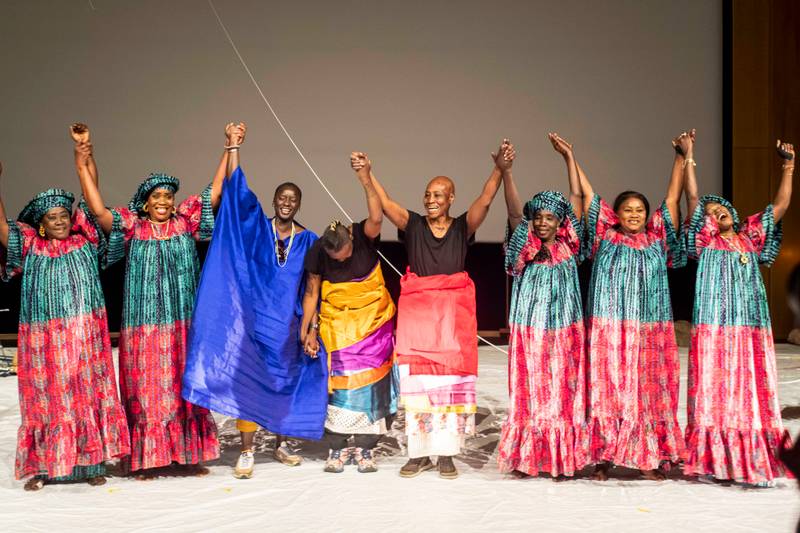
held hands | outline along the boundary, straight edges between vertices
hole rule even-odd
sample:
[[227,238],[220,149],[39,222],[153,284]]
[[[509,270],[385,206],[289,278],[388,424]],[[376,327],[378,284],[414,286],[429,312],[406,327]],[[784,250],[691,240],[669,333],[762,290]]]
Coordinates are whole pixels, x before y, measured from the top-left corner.
[[306,336],[304,343],[304,352],[312,358],[317,358],[319,349],[319,342],[318,338],[316,334],[316,330],[311,330]]
[[89,129],[87,125],[83,123],[76,122],[71,125],[69,131],[71,137],[76,144],[85,143],[90,143],[90,133]]
[[548,137],[554,149],[559,153],[566,159],[571,159],[573,156],[573,145],[568,142],[564,139],[559,136],[559,134],[555,132],[550,132],[552,133],[548,133]]
[[497,151],[490,154],[497,168],[504,172],[508,172],[512,167],[515,156],[515,150],[513,145],[508,138],[502,140],[503,141]]
[[355,171],[360,181],[369,180],[371,169],[371,163],[366,153],[362,152],[351,152],[350,159],[351,168]]
[[684,157],[691,158],[693,154],[693,148],[696,138],[696,129],[692,129],[687,132],[683,132],[672,140],[672,145],[676,152]]
[[239,146],[244,142],[247,128],[245,123],[241,122],[237,124],[232,122],[227,124],[225,128],[226,142],[225,146],[228,147]]

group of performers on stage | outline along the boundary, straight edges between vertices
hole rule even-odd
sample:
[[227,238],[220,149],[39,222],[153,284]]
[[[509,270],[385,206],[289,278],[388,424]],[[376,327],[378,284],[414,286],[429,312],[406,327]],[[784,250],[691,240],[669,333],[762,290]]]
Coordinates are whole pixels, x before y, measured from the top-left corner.
[[[278,436],[274,454],[282,464],[297,465],[303,460],[292,439],[324,439],[330,449],[324,471],[341,472],[350,463],[363,473],[377,470],[374,449],[400,406],[404,409],[409,461],[399,471],[406,478],[434,469],[445,479],[459,476],[453,460],[475,428],[478,363],[475,287],[465,270],[466,252],[502,183],[508,212],[505,267],[514,280],[509,321],[509,410],[498,445],[499,470],[520,476],[546,474],[559,479],[594,464],[593,480],[606,480],[613,464],[640,470],[646,479],[663,480],[668,466],[682,463],[684,474],[765,487],[786,473],[777,456],[784,436],[778,399],[775,355],[766,295],[758,266],[775,261],[782,237],[781,219],[790,203],[794,158],[793,145],[777,142],[784,169],[775,200],[760,213],[741,220],[729,201],[711,194],[698,199],[694,157],[695,130],[674,138],[675,155],[665,200],[652,212],[643,194],[625,190],[610,206],[596,194],[568,142],[553,132],[548,139],[566,163],[570,195],[544,190],[523,205],[512,176],[515,147],[505,139],[493,156],[493,168],[478,198],[458,217],[449,216],[456,190],[452,179],[437,175],[426,186],[421,214],[394,202],[375,176],[368,155],[353,151],[350,162],[366,196],[367,218],[349,225],[334,220],[319,238],[295,219],[303,199],[300,188],[289,181],[278,186],[273,197],[274,216],[267,219],[238,162],[247,127],[241,123],[226,126],[226,144],[212,181],[201,193],[176,204],[178,178],[151,173],[125,207],[107,208],[103,200],[88,127],[77,123],[70,128],[83,197],[75,210],[71,192],[53,188],[34,197],[15,220],[8,219],[0,200],[0,277],[23,276],[17,359],[22,422],[18,435],[15,475],[32,491],[51,481],[85,480],[93,486],[105,483],[105,462],[120,458],[130,474],[148,480],[158,468],[177,463],[190,474],[208,474],[203,464],[220,456],[213,411],[237,418],[242,448],[233,475],[248,479],[254,472],[254,434],[260,425]],[[689,256],[698,261],[689,365],[688,424],[683,432],[678,423],[679,365],[666,268],[683,266]],[[125,257],[126,269],[119,356],[118,393],[99,270]],[[378,247],[384,215],[402,232],[409,263],[396,306],[384,283]],[[586,257],[594,263],[586,310],[582,305],[577,266]],[[201,274],[194,241],[212,238]],[[686,195],[688,217],[681,225],[678,200]]]

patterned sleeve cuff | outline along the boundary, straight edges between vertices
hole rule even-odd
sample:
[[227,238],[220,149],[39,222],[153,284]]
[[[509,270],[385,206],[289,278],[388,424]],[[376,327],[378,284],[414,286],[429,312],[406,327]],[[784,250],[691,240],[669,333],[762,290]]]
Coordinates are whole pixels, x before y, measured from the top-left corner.
[[23,240],[19,226],[14,220],[8,219],[8,245],[0,255],[0,279],[7,281],[22,271],[23,251]]
[[209,240],[212,236],[215,225],[215,221],[213,209],[211,202],[212,185],[209,184],[201,193],[201,215],[198,233],[198,240]]
[[592,198],[585,224],[583,224],[583,247],[581,256],[585,258],[591,258],[595,251],[595,246],[597,239],[597,234],[600,215],[602,207],[601,197],[595,193]]
[[508,224],[506,226],[506,231],[505,248],[506,252],[505,259],[505,269],[508,274],[514,276],[519,276],[524,270],[527,262],[533,258],[541,247],[541,242],[538,238],[530,236],[529,225],[529,221],[523,218],[512,232]]
[[661,206],[665,237],[665,242],[668,253],[668,266],[672,268],[679,268],[685,266],[687,262],[686,246],[684,241],[673,224],[671,214],[665,200]]
[[775,223],[774,212],[774,207],[771,203],[763,212],[761,218],[761,223],[763,227],[763,241],[762,249],[758,257],[759,263],[771,266],[779,254],[783,235],[783,227],[782,220]]
[[101,264],[102,268],[106,268],[121,260],[125,257],[125,248],[126,244],[125,233],[122,217],[118,210],[112,209],[111,211],[113,219],[111,231],[105,239],[106,243],[102,251],[101,260]]

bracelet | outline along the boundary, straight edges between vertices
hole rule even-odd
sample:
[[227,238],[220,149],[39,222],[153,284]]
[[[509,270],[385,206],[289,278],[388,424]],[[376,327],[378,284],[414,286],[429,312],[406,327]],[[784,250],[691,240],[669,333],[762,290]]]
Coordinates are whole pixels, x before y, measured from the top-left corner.
[[320,326],[318,322],[316,323],[311,324],[310,328],[318,331]]
[[693,158],[686,158],[683,163],[681,167],[686,168],[687,165],[690,164],[695,167],[697,166],[697,165]]
[[787,170],[792,170],[794,169],[794,165],[783,165],[782,168],[784,171]]
[[229,152],[238,150],[240,148],[241,144],[238,145],[224,146],[224,149]]

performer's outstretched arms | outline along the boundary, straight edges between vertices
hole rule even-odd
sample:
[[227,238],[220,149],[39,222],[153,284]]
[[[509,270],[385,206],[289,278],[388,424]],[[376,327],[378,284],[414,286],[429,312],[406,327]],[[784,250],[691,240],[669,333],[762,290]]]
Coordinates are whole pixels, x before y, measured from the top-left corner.
[[[85,124],[76,122],[70,126],[70,135],[76,145],[87,143],[90,149],[91,145],[90,132],[88,128]],[[95,161],[90,151],[88,159],[86,163],[88,170],[92,177],[95,184],[98,185],[99,181],[98,173]]]
[[509,227],[513,230],[522,221],[523,215],[523,207],[512,173],[512,167],[515,156],[515,150],[512,144],[506,139],[501,147],[501,153],[492,155],[493,160],[498,164],[498,157],[501,161],[502,165],[501,169],[505,203],[506,203]]
[[[669,213],[673,227],[678,228],[680,224],[679,205],[683,187],[683,170],[690,165],[694,167],[694,161],[692,157],[687,154],[685,159],[681,159],[681,155],[676,152],[665,201],[664,201]],[[688,132],[685,137],[689,137]]]
[[359,180],[364,188],[367,202],[368,214],[364,227],[364,233],[369,239],[374,239],[380,235],[383,215],[381,200],[370,176],[371,172],[371,163],[366,153],[360,152],[352,152],[350,157],[351,167],[356,173]]
[[506,161],[506,148],[510,144],[507,138],[503,140],[497,152],[492,154],[494,160],[495,166],[487,180],[481,193],[468,209],[466,219],[467,223],[468,235],[470,238],[474,234],[485,219],[487,215],[492,202],[499,188],[502,181],[503,175],[500,165],[510,167],[512,160]]
[[[5,249],[8,245],[9,229],[5,208],[2,199],[2,194],[0,194],[0,243]],[[2,164],[0,161],[0,177],[2,174]]]
[[407,224],[409,219],[409,211],[390,198],[383,187],[372,172],[370,170],[370,178],[373,186],[380,200],[383,212],[392,223],[401,231],[405,230]]
[[584,216],[588,216],[591,204],[594,194],[593,188],[587,176],[579,163],[575,160],[575,165],[578,173],[583,201],[583,212]]
[[[555,150],[563,156],[568,170],[568,178],[570,191],[569,196],[569,200],[575,214],[580,221],[583,215],[584,198],[577,163],[574,156],[573,146],[556,133],[549,133],[548,137]],[[591,198],[587,199],[590,203]]]
[[774,218],[776,223],[783,217],[790,204],[792,189],[792,183],[795,160],[795,152],[792,144],[786,143],[782,143],[778,139],[776,147],[783,160],[781,182],[773,202],[773,208]]
[[318,333],[318,325],[317,321],[318,317],[317,308],[320,294],[321,276],[307,272],[305,290],[302,303],[303,310],[303,314],[300,331],[301,337],[305,353],[312,357],[316,357],[319,349]]
[[[210,202],[213,210],[216,212],[220,202],[222,191],[222,185],[225,177],[229,177],[238,166],[238,149],[244,141],[246,133],[246,125],[242,122],[236,124],[232,123],[226,124],[225,131],[226,141],[221,159],[212,181]],[[235,158],[235,164],[232,166],[231,158]]]
[[697,183],[695,166],[693,158],[693,151],[696,135],[696,129],[693,129],[688,132],[684,132],[671,142],[676,149],[676,153],[672,172],[674,177],[675,173],[682,174],[683,184],[683,190],[686,198],[687,208],[687,217],[691,217],[699,201],[699,196]]
[[71,126],[70,133],[75,142],[74,151],[75,165],[85,200],[89,210],[96,219],[103,232],[107,234],[111,232],[113,221],[112,213],[105,205],[98,187],[98,176],[93,157],[93,148],[90,138],[89,128],[85,124],[77,123]]

